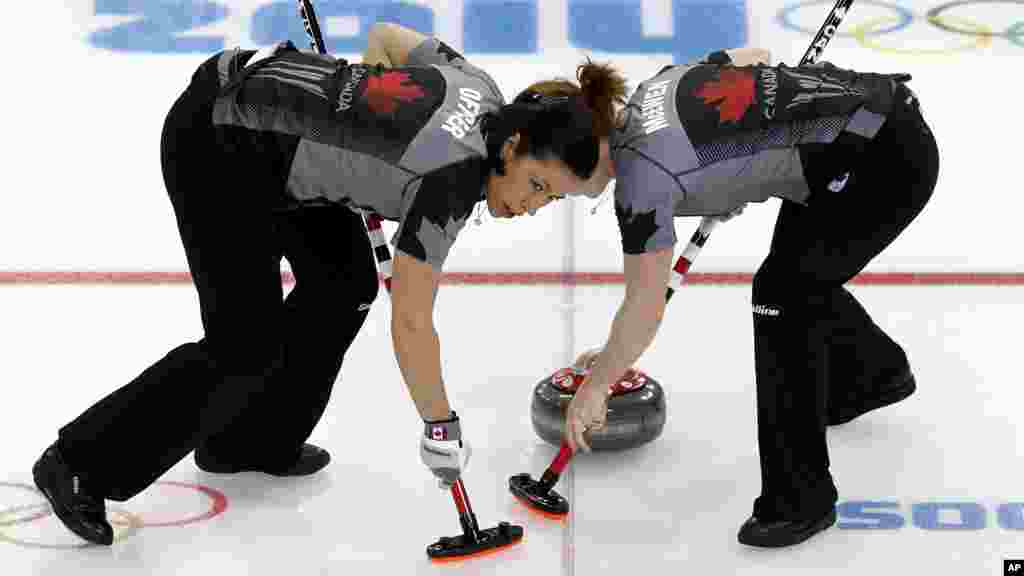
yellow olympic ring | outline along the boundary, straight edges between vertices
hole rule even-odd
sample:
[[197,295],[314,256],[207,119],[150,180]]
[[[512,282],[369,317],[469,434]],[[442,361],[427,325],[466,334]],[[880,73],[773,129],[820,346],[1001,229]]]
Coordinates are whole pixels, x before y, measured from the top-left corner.
[[955,20],[961,25],[966,27],[977,35],[970,36],[965,43],[953,48],[923,49],[889,47],[881,45],[874,37],[869,36],[873,28],[879,25],[893,22],[896,19],[889,17],[884,17],[868,20],[852,28],[851,33],[861,46],[885,53],[901,55],[941,55],[985,48],[991,46],[993,31],[985,25],[975,23],[964,19],[950,16],[933,16],[928,21],[941,23],[945,20]]
[[[85,548],[95,546],[85,542],[74,544],[50,544],[20,539],[7,533],[5,529],[13,525],[29,521],[25,519],[6,520],[6,517],[17,513],[34,509],[41,510],[31,515],[32,521],[52,514],[48,503],[41,503],[36,505],[20,506],[0,511],[0,540],[24,547],[42,549],[74,549]],[[121,541],[138,531],[143,525],[142,519],[135,515],[123,510],[108,507],[108,514],[120,516],[121,522],[112,522],[113,525],[124,529],[114,529],[114,542]]]

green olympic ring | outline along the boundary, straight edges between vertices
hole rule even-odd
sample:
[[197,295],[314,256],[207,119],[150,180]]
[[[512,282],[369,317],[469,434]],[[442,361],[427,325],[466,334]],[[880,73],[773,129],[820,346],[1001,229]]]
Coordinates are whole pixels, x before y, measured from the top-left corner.
[[[941,29],[962,35],[975,36],[980,35],[977,31],[960,28],[945,23],[942,19],[942,13],[957,6],[981,4],[1010,4],[1024,6],[1024,0],[957,0],[929,9],[926,15],[929,22]],[[1010,27],[1006,32],[1000,33],[989,31],[985,35],[1005,38],[1018,45],[1024,46],[1024,20]]]
[[[885,7],[895,12],[893,16],[876,18],[855,24],[849,32],[836,34],[855,38],[860,45],[884,53],[910,55],[933,55],[948,54],[990,47],[992,37],[1004,38],[1016,46],[1024,47],[1024,20],[1011,25],[1005,32],[996,32],[988,26],[960,17],[946,14],[952,8],[982,4],[1005,4],[1024,6],[1024,0],[953,0],[927,10],[923,17],[931,25],[941,30],[968,37],[973,40],[949,48],[917,49],[884,46],[878,41],[878,37],[902,30],[909,26],[913,16],[907,8],[895,3],[877,0],[863,0],[868,5]],[[809,34],[814,33],[792,22],[792,15],[798,9],[812,5],[823,4],[829,0],[806,0],[781,9],[778,16],[779,21],[784,28],[800,31]]]
[[1024,47],[1024,21],[1021,21],[1012,26],[1007,32],[1007,39],[1018,46]]
[[943,55],[958,52],[985,48],[991,45],[992,35],[985,33],[990,31],[986,26],[968,21],[961,18],[947,17],[943,18],[958,20],[962,26],[973,27],[970,38],[958,47],[930,49],[899,48],[884,46],[870,35],[872,29],[879,24],[890,22],[892,18],[885,17],[868,20],[854,27],[851,32],[860,45],[884,53],[903,55]]

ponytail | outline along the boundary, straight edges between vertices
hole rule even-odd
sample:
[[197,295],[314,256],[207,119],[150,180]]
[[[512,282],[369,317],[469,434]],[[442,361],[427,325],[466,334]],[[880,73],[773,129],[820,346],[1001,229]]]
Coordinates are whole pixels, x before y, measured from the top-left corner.
[[481,129],[486,141],[488,160],[493,171],[500,175],[505,174],[504,163],[500,156],[502,145],[516,133],[522,135],[516,153],[525,153],[537,158],[554,157],[565,163],[578,178],[589,179],[597,165],[600,140],[609,136],[615,125],[616,104],[625,105],[626,83],[622,75],[609,65],[592,63],[589,59],[577,68],[578,85],[568,80],[558,79],[536,83],[523,92],[510,104],[493,113],[481,116]]
[[585,63],[580,65],[577,69],[577,77],[583,99],[594,112],[593,123],[594,134],[599,138],[608,138],[616,124],[616,105],[625,106],[626,102],[627,86],[624,77],[610,65],[594,63],[588,59]]

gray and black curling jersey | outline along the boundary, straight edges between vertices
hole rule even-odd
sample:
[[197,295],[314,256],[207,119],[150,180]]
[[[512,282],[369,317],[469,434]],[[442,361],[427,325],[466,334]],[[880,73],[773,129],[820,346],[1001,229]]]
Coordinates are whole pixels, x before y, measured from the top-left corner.
[[400,225],[391,243],[400,251],[440,269],[457,235],[484,194],[486,146],[477,121],[482,113],[498,110],[505,102],[493,79],[442,42],[430,38],[410,53],[407,66],[392,68],[351,63],[328,56],[297,50],[290,42],[258,53],[227,50],[218,60],[222,92],[214,106],[214,124],[238,126],[265,133],[279,134],[284,144],[264,153],[289,154],[284,165],[290,167],[285,191],[288,207],[333,203],[374,212]]
[[658,251],[675,245],[673,216],[708,216],[725,214],[749,202],[761,202],[775,196],[804,204],[810,193],[798,146],[831,143],[845,130],[868,140],[875,136],[891,109],[896,82],[910,78],[904,75],[859,74],[824,63],[808,67],[764,66],[732,67],[725,52],[719,52],[698,63],[670,67],[639,85],[623,113],[623,126],[613,133],[609,143],[616,172],[615,201],[625,254],[637,254]]

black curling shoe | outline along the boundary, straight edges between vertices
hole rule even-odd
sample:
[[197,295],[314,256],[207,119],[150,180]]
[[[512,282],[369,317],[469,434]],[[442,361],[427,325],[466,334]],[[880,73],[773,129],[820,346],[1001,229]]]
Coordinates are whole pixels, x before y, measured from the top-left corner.
[[285,466],[247,465],[231,463],[220,461],[202,448],[196,449],[194,457],[196,465],[205,472],[221,474],[231,474],[243,472],[262,472],[269,475],[281,477],[292,477],[312,475],[327,466],[330,461],[330,455],[327,451],[312,444],[304,444],[297,458],[292,464]]
[[744,523],[738,534],[738,541],[744,545],[766,548],[778,548],[790,546],[803,542],[815,534],[832,526],[838,518],[834,508],[823,517],[812,520],[788,521],[783,520],[775,521],[760,521],[754,515]]
[[35,484],[49,502],[55,515],[72,532],[91,543],[109,546],[113,541],[113,530],[106,518],[105,504],[103,498],[94,494],[90,494],[82,479],[68,468],[55,443],[46,450],[33,467],[33,475]]
[[916,380],[908,367],[905,371],[901,372],[882,393],[858,404],[850,406],[841,406],[834,409],[830,406],[827,422],[829,426],[833,426],[845,424],[868,412],[902,401],[914,393],[916,389]]

